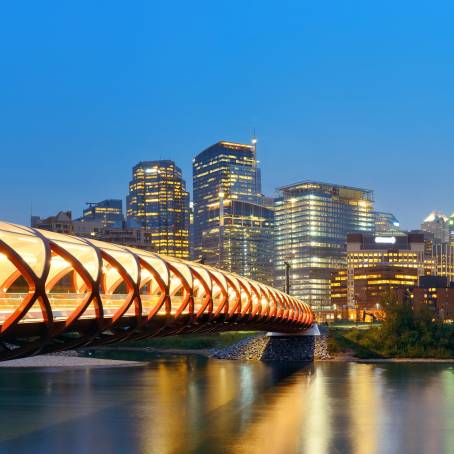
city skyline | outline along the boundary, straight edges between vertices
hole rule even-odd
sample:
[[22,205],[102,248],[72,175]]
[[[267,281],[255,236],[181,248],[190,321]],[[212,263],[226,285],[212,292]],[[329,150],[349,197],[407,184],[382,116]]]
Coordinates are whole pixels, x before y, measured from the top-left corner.
[[[100,190],[105,185],[95,186],[93,191],[97,196],[86,195],[87,201],[83,201],[79,196],[74,197],[71,192],[57,194],[51,193],[54,201],[58,195],[62,196],[62,204],[58,205],[54,202],[47,200],[42,200],[31,197],[29,205],[24,207],[24,211],[11,211],[12,215],[10,218],[3,216],[2,220],[10,222],[15,222],[19,224],[29,224],[30,215],[40,215],[49,216],[61,211],[70,211],[77,215],[82,215],[84,209],[90,204],[92,200],[99,199],[117,198],[122,200],[123,204],[126,209],[128,189],[128,176],[122,175],[121,185],[126,184],[126,189],[121,189],[115,194],[108,194]],[[436,212],[442,212],[449,216],[454,213],[454,205],[443,210],[436,208],[429,208],[427,212],[416,212],[412,215],[415,220],[414,224],[410,224],[401,218],[398,211],[393,213],[387,206],[383,206],[379,203],[382,198],[376,189],[368,187],[374,193],[376,210],[381,211],[388,212],[396,216],[400,224],[400,228],[407,231],[419,229],[429,213]],[[188,169],[177,161],[173,160],[182,170],[182,176],[186,183],[191,202],[193,201],[193,182],[191,176],[192,170],[191,166],[195,156],[190,159],[191,165]],[[264,190],[263,192],[265,196],[275,198],[279,195],[279,185],[268,191]],[[350,185],[350,181],[335,181],[319,180],[324,183],[343,186],[344,185]],[[281,186],[296,184],[306,181],[316,180],[309,178],[301,178],[301,179],[283,184]],[[268,167],[260,157],[260,148],[257,144],[257,154],[261,169]],[[126,175],[137,162],[148,161],[143,159],[137,160],[128,168],[126,172],[122,169],[121,173]],[[253,135],[250,141],[236,141],[227,140],[227,142],[247,144],[252,143]],[[149,161],[158,160],[170,160],[161,153],[159,159],[148,159]],[[262,186],[266,187],[270,185],[263,184],[267,179],[262,170]],[[5,206],[2,212],[7,212],[12,206]],[[211,144],[210,146],[224,140],[224,137]],[[78,195],[80,188],[74,187]],[[72,200],[69,204],[64,202],[64,200]],[[206,145],[197,154],[204,150]],[[41,205],[45,210],[40,210]],[[51,192],[53,188],[49,188]]]
[[[242,3],[212,6],[205,4],[155,7],[137,1],[127,9],[112,1],[108,7],[81,1],[75,5],[29,4],[26,9],[12,3],[5,6],[0,34],[3,60],[0,129],[3,176],[0,191],[10,196],[0,202],[3,219],[25,223],[32,204],[34,213],[53,213],[63,208],[75,210],[81,202],[124,196],[128,179],[127,170],[140,160],[172,159],[182,167],[184,179],[190,181],[191,160],[197,153],[219,140],[248,142],[256,128],[263,178],[263,193],[273,196],[274,188],[308,179],[374,189],[377,210],[394,213],[404,228],[415,228],[432,209],[451,213],[449,165],[454,138],[451,126],[454,93],[450,89],[454,69],[446,58],[452,48],[453,34],[449,23],[453,6],[443,1],[443,7],[428,10],[421,5],[394,4],[364,5],[360,8],[353,4],[305,5],[292,0],[276,10],[270,4]],[[433,161],[437,174],[428,174],[427,165]],[[84,178],[90,170],[94,178]],[[173,31],[169,37],[169,22]]]
[[[84,209],[92,202],[84,201],[78,196],[73,198],[71,192],[56,194],[62,196],[62,204],[58,205],[47,199],[38,199],[31,197],[28,209],[25,205],[25,211],[15,210],[11,210],[11,218],[5,217],[2,220],[10,222],[16,222],[19,224],[28,224],[31,215],[39,215],[50,216],[60,211],[70,211],[77,215],[82,215]],[[400,228],[405,231],[415,230],[419,229],[427,215],[433,212],[442,212],[449,216],[454,213],[454,207],[441,210],[437,208],[429,208],[427,212],[423,212],[414,214],[415,224],[410,224],[404,220],[399,216],[399,212],[393,212],[386,206],[380,205],[380,194],[373,188],[367,188],[373,191],[375,196],[376,210],[386,212],[396,216],[400,224]],[[128,190],[128,176],[124,178],[126,186],[125,190],[118,190],[112,197],[112,194],[106,194],[97,188],[93,193],[98,193],[97,199],[115,198],[121,199],[126,206]],[[193,193],[193,182],[191,176],[187,177],[186,173],[191,174],[193,168],[189,167],[190,168],[182,171],[182,177],[186,182],[191,202]],[[278,197],[280,187],[276,187],[269,191],[263,190],[265,196],[273,198]],[[351,184],[348,182],[344,182],[321,180],[323,183],[343,186]],[[302,178],[300,179],[280,186],[290,185],[313,180],[309,178]],[[268,166],[262,164],[264,160],[258,159],[261,169]],[[250,141],[235,142],[247,144],[252,143],[252,135]],[[159,160],[170,160],[163,155],[160,155]],[[91,201],[96,199],[88,194],[86,199]],[[257,145],[257,150],[258,158],[260,158],[260,149]],[[181,166],[178,161],[173,161],[184,170],[185,166]],[[7,207],[2,212],[8,212],[8,208],[15,208],[13,207]],[[63,200],[71,200],[70,204],[64,202]],[[225,139],[221,139],[211,145],[213,145]],[[262,180],[267,180],[266,175]],[[189,161],[193,162],[194,157]],[[136,164],[129,166],[132,168]],[[53,192],[51,196],[56,196]],[[44,207],[41,211],[39,207]],[[236,143],[229,140],[228,142]],[[137,163],[145,160],[140,160]]]

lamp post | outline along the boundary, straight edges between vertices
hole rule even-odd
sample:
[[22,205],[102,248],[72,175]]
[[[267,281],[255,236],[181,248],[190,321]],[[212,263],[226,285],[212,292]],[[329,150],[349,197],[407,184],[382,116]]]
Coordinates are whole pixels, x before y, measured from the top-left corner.
[[285,270],[285,293],[289,295],[290,293],[290,270],[291,266],[289,262],[285,261],[284,260]]
[[293,236],[294,224],[294,205],[296,200],[293,197],[287,200],[290,202],[290,249],[289,254],[287,260],[284,260],[285,270],[285,292],[290,295],[290,272],[292,260],[294,259],[294,240]]

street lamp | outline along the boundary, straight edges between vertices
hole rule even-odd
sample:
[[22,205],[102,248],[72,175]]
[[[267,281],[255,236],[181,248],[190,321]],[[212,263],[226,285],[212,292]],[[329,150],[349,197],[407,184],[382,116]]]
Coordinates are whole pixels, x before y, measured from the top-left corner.
[[290,293],[290,270],[291,266],[289,262],[285,261],[284,260],[285,270],[285,293],[289,295]]

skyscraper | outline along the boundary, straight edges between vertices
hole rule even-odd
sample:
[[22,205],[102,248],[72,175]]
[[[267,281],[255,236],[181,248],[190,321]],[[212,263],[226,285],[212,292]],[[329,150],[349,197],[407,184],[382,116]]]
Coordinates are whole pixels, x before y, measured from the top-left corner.
[[258,176],[255,146],[222,141],[215,144],[205,150],[193,159],[193,190],[194,218],[196,222],[194,226],[194,246],[196,255],[202,255],[202,238],[203,232],[219,223],[218,216],[210,208],[211,204],[219,203],[220,193],[225,198],[256,202],[258,193],[257,182]]
[[449,217],[448,222],[449,236],[449,240],[450,244],[454,245],[454,213],[452,213]]
[[260,174],[256,157],[255,141],[251,145],[220,141],[199,154],[193,161],[194,245],[194,258],[199,259],[206,263],[267,283],[272,282],[272,247],[273,210],[261,192]]
[[310,181],[295,184],[279,188],[280,195],[275,201],[275,255],[274,259],[275,287],[283,289],[285,284],[285,261],[290,265],[290,293],[308,303],[318,312],[321,319],[332,309],[330,301],[330,283],[332,271],[346,267],[346,238],[348,233],[361,232],[373,232],[375,228],[373,209],[373,193],[369,190]]
[[172,160],[158,160],[139,162],[133,169],[133,177],[129,187],[129,193],[127,197],[127,212],[128,222],[131,227],[135,224],[143,227],[149,233],[153,247],[156,252],[182,258],[188,258],[189,254],[189,195],[186,189],[181,170]]
[[448,242],[450,234],[449,222],[449,218],[444,214],[440,212],[436,211],[432,211],[424,220],[420,229],[431,233],[434,235],[434,239],[443,243]]
[[450,243],[443,243],[435,240],[432,244],[432,256],[433,264],[435,271],[435,275],[446,277],[448,282],[450,283],[454,282],[454,245]]

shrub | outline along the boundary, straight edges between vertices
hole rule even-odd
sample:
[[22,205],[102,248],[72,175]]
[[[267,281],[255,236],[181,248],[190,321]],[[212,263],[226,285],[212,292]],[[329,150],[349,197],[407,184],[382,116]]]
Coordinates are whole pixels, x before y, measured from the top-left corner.
[[454,356],[454,331],[452,327],[444,324],[436,318],[433,310],[429,307],[414,308],[410,303],[397,301],[390,293],[382,303],[386,316],[383,324],[379,327],[373,327],[368,330],[353,329],[343,335],[354,345],[358,356],[362,357],[379,355],[384,357],[435,358],[449,358]]

